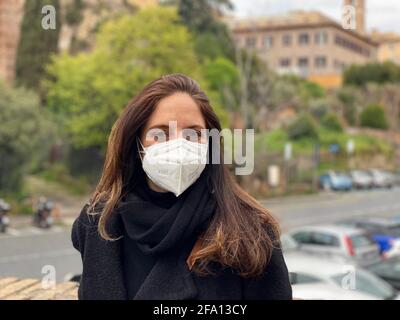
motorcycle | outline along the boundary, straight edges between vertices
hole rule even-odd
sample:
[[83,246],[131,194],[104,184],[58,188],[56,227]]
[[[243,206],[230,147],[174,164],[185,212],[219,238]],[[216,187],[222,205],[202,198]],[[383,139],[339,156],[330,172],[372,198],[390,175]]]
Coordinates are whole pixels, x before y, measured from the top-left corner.
[[9,210],[10,212],[10,205],[2,199],[0,199],[0,231],[1,233],[5,233],[9,225],[10,221],[8,215]]
[[52,209],[53,211],[53,202],[49,201],[43,197],[39,199],[37,211],[34,215],[33,220],[33,224],[38,227],[41,228],[46,228],[44,229],[50,228],[53,224]]

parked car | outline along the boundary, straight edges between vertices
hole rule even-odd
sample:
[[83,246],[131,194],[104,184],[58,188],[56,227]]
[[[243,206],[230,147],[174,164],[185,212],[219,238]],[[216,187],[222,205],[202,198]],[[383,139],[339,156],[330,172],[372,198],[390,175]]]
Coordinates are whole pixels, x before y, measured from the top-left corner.
[[391,188],[394,186],[395,182],[394,177],[388,172],[382,170],[376,169],[369,169],[368,172],[372,178],[374,186],[380,188]]
[[342,190],[347,191],[352,189],[352,181],[347,175],[330,171],[330,172],[324,174],[319,177],[319,184],[322,189],[327,190],[335,190],[337,191]]
[[377,245],[364,230],[354,228],[346,226],[336,225],[315,225],[296,228],[289,232],[289,234],[299,245],[299,250],[310,253],[322,255],[340,256],[347,258],[356,264],[362,266],[376,262],[381,260],[379,249]]
[[385,254],[386,257],[395,255],[400,253],[400,220],[384,217],[359,217],[341,221],[337,222],[341,225],[344,225],[362,229],[369,233],[373,239],[379,246],[381,253]]
[[[371,272],[360,267],[346,264],[342,262],[309,255],[304,253],[296,252],[290,252],[285,254],[285,260],[289,271],[291,283],[294,293],[294,297],[301,298],[301,285],[324,284],[335,287],[337,291],[332,293],[339,299],[346,298],[345,292],[350,293],[362,294],[365,298],[391,300],[399,300],[400,298],[394,288],[388,283],[381,279]],[[320,297],[322,300],[328,294],[322,293]],[[316,291],[314,299],[318,298]]]
[[358,291],[348,290],[343,289],[335,285],[329,283],[319,282],[314,283],[298,284],[292,284],[292,290],[294,299],[315,300],[377,300],[375,296],[369,295]]
[[400,186],[400,171],[398,171],[394,173],[395,184],[399,186]]
[[383,262],[373,264],[367,267],[367,269],[379,277],[392,285],[396,290],[400,291],[400,257],[398,256],[382,261]]
[[350,176],[352,180],[352,183],[354,188],[363,189],[368,189],[373,187],[373,180],[371,175],[364,171],[360,170],[354,170],[350,172]]

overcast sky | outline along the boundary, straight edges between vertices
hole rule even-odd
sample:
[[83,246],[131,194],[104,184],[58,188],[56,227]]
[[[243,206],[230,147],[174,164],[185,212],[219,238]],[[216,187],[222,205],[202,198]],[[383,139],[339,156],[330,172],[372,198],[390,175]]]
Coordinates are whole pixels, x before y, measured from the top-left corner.
[[[235,7],[235,14],[241,17],[252,16],[261,16],[281,14],[291,10],[317,10],[339,21],[341,18],[341,8],[344,0],[231,0]],[[366,0],[367,6],[367,29],[376,28],[381,31],[395,31],[400,33],[400,0]]]

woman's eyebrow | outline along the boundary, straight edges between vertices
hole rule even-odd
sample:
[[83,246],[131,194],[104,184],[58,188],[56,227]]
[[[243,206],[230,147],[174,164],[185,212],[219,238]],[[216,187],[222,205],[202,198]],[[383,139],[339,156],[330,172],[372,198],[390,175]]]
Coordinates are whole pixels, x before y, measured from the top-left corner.
[[169,127],[168,125],[162,124],[157,124],[155,125],[154,125],[149,128],[148,129],[147,131],[154,129],[159,129],[163,130],[164,129],[168,129]]
[[[159,129],[163,130],[165,129],[169,129],[169,126],[164,124],[158,124],[151,126],[147,131],[154,129]],[[205,129],[205,126],[199,124],[195,124],[184,128],[185,129]]]
[[186,129],[204,129],[206,128],[202,125],[194,125],[190,126],[185,128]]

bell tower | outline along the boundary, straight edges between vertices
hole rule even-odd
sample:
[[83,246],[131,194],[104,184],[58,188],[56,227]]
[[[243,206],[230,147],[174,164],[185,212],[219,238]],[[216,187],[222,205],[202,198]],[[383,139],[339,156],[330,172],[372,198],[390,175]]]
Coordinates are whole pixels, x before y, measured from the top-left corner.
[[360,33],[365,33],[366,8],[365,4],[365,0],[344,0],[344,6],[350,6],[354,7],[355,11],[355,15],[356,31]]

